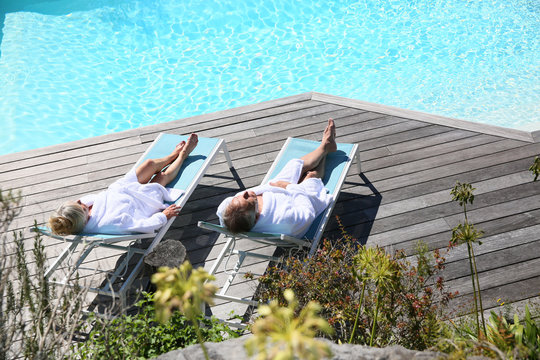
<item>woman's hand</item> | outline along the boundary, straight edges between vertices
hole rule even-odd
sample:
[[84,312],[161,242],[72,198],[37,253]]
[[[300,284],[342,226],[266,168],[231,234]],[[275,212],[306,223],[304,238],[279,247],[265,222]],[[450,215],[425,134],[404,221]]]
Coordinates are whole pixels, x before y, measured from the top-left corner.
[[284,181],[277,181],[275,182],[271,182],[269,183],[271,186],[280,187],[284,189],[290,184],[290,182]]
[[173,204],[171,205],[162,211],[165,216],[166,216],[168,220],[178,215],[180,212],[181,207],[175,204]]

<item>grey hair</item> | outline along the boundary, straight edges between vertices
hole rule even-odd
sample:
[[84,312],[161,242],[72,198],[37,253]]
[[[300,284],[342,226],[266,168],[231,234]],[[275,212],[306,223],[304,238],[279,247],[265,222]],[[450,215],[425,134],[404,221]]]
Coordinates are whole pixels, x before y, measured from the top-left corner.
[[232,201],[225,210],[223,214],[223,222],[229,231],[233,233],[246,232],[252,229],[256,222],[256,217],[257,213],[255,209],[251,210],[243,210],[239,209],[235,202]]
[[70,201],[63,204],[57,209],[54,215],[49,218],[48,225],[53,233],[59,235],[64,235],[77,234],[83,230],[87,221],[87,214],[81,205],[75,202]]

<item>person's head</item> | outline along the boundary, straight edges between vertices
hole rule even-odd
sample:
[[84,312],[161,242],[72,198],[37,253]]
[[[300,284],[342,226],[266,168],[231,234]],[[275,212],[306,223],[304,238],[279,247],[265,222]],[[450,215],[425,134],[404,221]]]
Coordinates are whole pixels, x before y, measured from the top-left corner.
[[61,205],[51,217],[49,218],[48,225],[52,232],[57,235],[64,235],[77,234],[83,230],[87,222],[89,216],[88,213],[88,207],[79,201],[76,202],[70,201]]
[[259,215],[258,208],[257,195],[252,191],[245,191],[245,192],[233,198],[223,214],[223,222],[229,231],[236,233],[249,231],[254,226]]

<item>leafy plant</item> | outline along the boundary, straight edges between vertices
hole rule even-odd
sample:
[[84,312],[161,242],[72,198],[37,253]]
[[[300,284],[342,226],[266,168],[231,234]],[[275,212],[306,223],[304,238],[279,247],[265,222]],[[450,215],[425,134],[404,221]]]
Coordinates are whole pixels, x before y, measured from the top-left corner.
[[[20,211],[20,195],[9,191],[5,193],[0,190],[0,223],[1,237],[0,262],[0,360],[20,356],[27,358],[61,358],[68,355],[70,342],[78,326],[82,313],[83,300],[86,295],[87,289],[80,287],[55,286],[49,283],[45,277],[45,265],[46,257],[41,235],[35,234],[32,251],[27,251],[22,233],[14,232],[10,238],[7,233],[10,223]],[[66,279],[77,281],[77,276],[73,269],[67,269]]]
[[[475,316],[477,325],[477,330],[479,337],[481,330],[485,334],[486,328],[479,281],[473,244],[475,243],[482,244],[479,239],[483,234],[482,230],[477,230],[473,224],[469,223],[467,215],[467,203],[473,204],[474,198],[473,192],[475,189],[470,184],[464,183],[463,184],[458,181],[451,191],[452,200],[457,201],[463,208],[465,220],[465,224],[460,224],[455,227],[452,232],[451,244],[454,246],[464,243],[467,245],[473,292]],[[480,320],[481,318],[482,328],[480,326]]]
[[540,159],[537,155],[532,165],[529,168],[529,169],[533,174],[535,176],[533,181],[537,181],[537,180],[540,175]]
[[204,345],[204,339],[200,331],[199,323],[197,318],[202,315],[202,307],[204,303],[212,304],[214,295],[218,289],[215,285],[206,282],[215,278],[210,275],[202,268],[193,269],[189,261],[185,261],[179,268],[170,268],[164,267],[160,268],[158,272],[152,276],[152,282],[156,285],[157,289],[155,294],[156,314],[158,319],[163,322],[168,320],[175,309],[178,309],[192,322],[200,344],[206,359],[208,359],[207,349]]
[[257,352],[259,360],[270,359],[308,359],[317,360],[331,355],[328,345],[323,342],[313,339],[319,331],[328,334],[332,333],[332,329],[326,321],[317,315],[321,307],[315,302],[311,301],[301,309],[297,317],[294,315],[299,305],[292,290],[286,288],[284,296],[288,303],[287,307],[280,307],[276,300],[271,301],[269,305],[261,305],[258,309],[259,317],[251,327],[253,337],[246,341],[245,346],[250,357]]
[[[378,294],[376,300],[376,306],[373,321],[369,345],[372,346],[376,329],[377,319],[380,307],[381,297],[384,292],[391,291],[396,283],[396,278],[399,271],[399,267],[398,263],[392,260],[389,255],[379,248],[365,248],[360,250],[353,260],[354,264],[359,264],[358,271],[353,268],[353,273],[358,279],[362,281],[362,293],[360,301],[359,309],[355,323],[357,323],[360,307],[363,303],[363,299],[366,283],[366,281],[372,281]],[[355,328],[350,338],[353,339]]]
[[454,326],[454,333],[447,334],[447,338],[443,344],[439,344],[439,349],[450,354],[450,358],[463,358],[474,355],[479,356],[484,356],[492,358],[515,359],[526,359],[535,360],[540,358],[540,322],[535,322],[530,313],[528,306],[525,306],[525,318],[521,320],[516,313],[511,320],[491,311],[487,324],[487,333],[479,336],[474,326],[465,320],[458,323],[451,322]]
[[[189,319],[178,311],[173,311],[165,322],[156,321],[156,311],[153,295],[144,293],[144,298],[136,305],[141,311],[134,315],[124,315],[111,320],[100,318],[93,315],[89,321],[93,326],[87,341],[76,344],[74,348],[77,357],[81,359],[128,359],[151,358],[173,350],[195,344],[199,341],[199,336]],[[195,320],[201,324],[200,335],[205,341],[219,342],[231,338],[239,337],[239,333],[216,319],[208,319],[198,316]]]
[[[448,301],[454,295],[445,291],[442,278],[437,275],[444,266],[445,260],[438,251],[429,254],[426,247],[419,247],[419,252],[414,260],[408,260],[401,251],[390,255],[380,249],[364,248],[355,239],[343,231],[342,237],[333,241],[325,239],[320,249],[311,257],[299,255],[286,259],[282,265],[269,268],[264,276],[260,278],[259,297],[262,301],[270,301],[276,299],[281,306],[288,305],[282,289],[293,289],[301,308],[313,300],[321,305],[321,315],[334,329],[333,334],[325,336],[336,342],[347,342],[380,346],[397,344],[410,348],[422,350],[435,344],[440,333],[442,310]],[[381,266],[374,266],[373,258],[380,258]]]

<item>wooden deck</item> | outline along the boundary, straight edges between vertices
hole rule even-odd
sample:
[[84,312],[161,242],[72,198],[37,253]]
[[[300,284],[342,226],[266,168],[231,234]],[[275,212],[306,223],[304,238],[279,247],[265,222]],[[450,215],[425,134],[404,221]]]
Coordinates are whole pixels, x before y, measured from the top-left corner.
[[[452,229],[462,218],[461,208],[451,200],[449,193],[456,181],[471,183],[476,188],[474,205],[470,206],[469,219],[485,231],[484,244],[475,248],[485,308],[496,307],[498,297],[507,302],[522,302],[540,297],[540,182],[532,183],[533,175],[527,170],[540,150],[538,134],[481,125],[316,93],[308,93],[295,96],[99,137],[4,156],[0,156],[0,188],[22,190],[24,201],[22,211],[10,227],[14,230],[23,230],[30,248],[32,236],[28,231],[34,220],[42,224],[61,202],[104,189],[129,169],[160,131],[182,134],[197,132],[200,136],[225,138],[242,185],[232,178],[223,157],[213,164],[165,238],[179,239],[187,247],[189,260],[197,266],[210,267],[223,246],[223,239],[196,226],[198,220],[216,222],[215,210],[221,200],[245,187],[251,187],[259,184],[286,138],[290,136],[318,140],[328,118],[336,119],[338,141],[359,143],[363,173],[360,177],[351,170],[333,214],[339,215],[348,232],[369,245],[387,246],[394,249],[403,248],[411,255],[418,240],[426,242],[430,249],[447,247]],[[448,286],[461,293],[452,306],[464,305],[472,301],[466,249],[459,247],[449,254],[445,276]],[[232,294],[249,295],[257,284],[241,279],[231,289]],[[223,318],[231,309],[241,316],[242,308],[221,301],[212,311]],[[103,251],[92,260],[104,268],[115,265],[116,257]],[[46,239],[47,252],[51,257],[59,251],[61,243]],[[325,233],[327,237],[337,236],[337,223],[331,220]],[[254,263],[254,267],[265,265]]]

